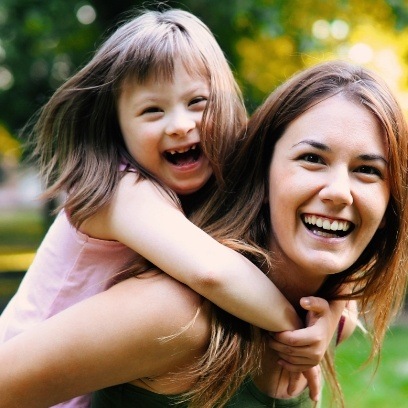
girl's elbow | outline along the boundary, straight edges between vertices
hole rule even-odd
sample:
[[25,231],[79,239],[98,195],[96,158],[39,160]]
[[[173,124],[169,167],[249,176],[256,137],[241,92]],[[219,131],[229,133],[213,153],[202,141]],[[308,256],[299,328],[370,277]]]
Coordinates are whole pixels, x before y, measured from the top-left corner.
[[214,293],[220,291],[225,285],[225,277],[220,272],[215,269],[204,269],[195,274],[189,286],[196,291],[205,297],[208,294]]

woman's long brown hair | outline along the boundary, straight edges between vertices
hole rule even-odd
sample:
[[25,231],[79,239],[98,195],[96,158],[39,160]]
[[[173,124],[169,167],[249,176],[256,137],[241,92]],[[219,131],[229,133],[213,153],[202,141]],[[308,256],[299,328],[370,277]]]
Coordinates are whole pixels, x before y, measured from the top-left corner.
[[[378,231],[362,254],[353,265],[341,273],[329,276],[317,294],[329,300],[349,298],[358,300],[373,340],[371,358],[380,352],[385,333],[391,320],[402,307],[407,281],[407,199],[408,177],[408,130],[401,108],[383,80],[367,69],[340,61],[334,61],[318,65],[299,73],[276,90],[256,112],[250,120],[246,131],[243,131],[225,166],[225,189],[217,191],[203,207],[196,212],[192,218],[195,223],[220,241],[231,245],[250,257],[265,273],[273,262],[268,251],[270,241],[273,237],[270,227],[269,210],[265,203],[266,185],[269,167],[275,144],[290,123],[308,109],[323,100],[340,93],[346,98],[366,108],[379,121],[389,152],[389,179],[391,195],[385,215],[385,226]],[[343,403],[333,364],[329,358],[325,360],[326,371],[339,405]],[[217,351],[205,356],[207,366],[220,367],[220,361],[217,357]],[[253,340],[244,345],[249,349],[259,341],[259,332],[246,330],[243,336],[254,335]],[[352,293],[346,296],[339,293],[344,284],[353,289]],[[242,351],[232,346],[228,353],[241,355]],[[202,381],[209,383],[213,380],[203,372]],[[223,377],[226,383],[235,375],[232,371],[229,378]],[[256,368],[257,358],[248,367]],[[195,391],[200,396],[200,380]]]

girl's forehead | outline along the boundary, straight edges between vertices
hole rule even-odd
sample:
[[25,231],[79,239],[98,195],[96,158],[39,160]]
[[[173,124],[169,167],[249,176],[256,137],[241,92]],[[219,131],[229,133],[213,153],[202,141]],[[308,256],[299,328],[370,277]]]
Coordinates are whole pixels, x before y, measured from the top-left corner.
[[157,60],[146,66],[141,70],[137,63],[133,67],[129,66],[128,72],[124,77],[124,82],[131,82],[135,81],[140,84],[145,84],[150,81],[167,82],[171,82],[174,80],[175,74],[180,72],[180,70],[184,70],[190,78],[197,79],[195,78],[208,80],[210,76],[208,69],[200,58],[195,59],[178,56],[170,60],[168,59]]
[[193,90],[202,90],[199,92],[210,92],[210,80],[209,76],[198,69],[188,69],[181,61],[177,61],[173,66],[171,71],[166,71],[158,69],[154,69],[142,78],[137,72],[131,72],[126,75],[120,83],[117,94],[117,99],[124,95],[124,93],[130,94],[140,93],[143,89],[143,92],[154,92],[159,93],[168,92],[167,86],[171,87],[176,84],[178,90],[184,89],[184,92],[189,92]]

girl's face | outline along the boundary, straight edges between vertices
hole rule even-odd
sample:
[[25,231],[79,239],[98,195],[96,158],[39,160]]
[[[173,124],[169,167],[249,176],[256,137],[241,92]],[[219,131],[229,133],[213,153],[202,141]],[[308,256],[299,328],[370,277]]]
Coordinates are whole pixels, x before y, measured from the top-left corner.
[[202,77],[189,75],[180,61],[176,62],[173,81],[158,80],[152,77],[142,84],[133,83],[129,81],[124,84],[118,100],[118,118],[124,140],[130,154],[145,168],[178,194],[190,194],[200,189],[207,181],[211,175],[212,171],[209,161],[204,155],[200,147],[200,127],[203,113],[206,106],[210,91],[209,83]]
[[320,285],[326,275],[340,272],[351,266],[356,261],[381,225],[390,195],[387,166],[387,149],[382,131],[375,117],[365,108],[338,95],[323,101],[312,107],[291,123],[276,144],[269,172],[269,202],[271,214],[271,224],[274,235],[272,249],[285,260],[288,275],[297,276],[300,281]]

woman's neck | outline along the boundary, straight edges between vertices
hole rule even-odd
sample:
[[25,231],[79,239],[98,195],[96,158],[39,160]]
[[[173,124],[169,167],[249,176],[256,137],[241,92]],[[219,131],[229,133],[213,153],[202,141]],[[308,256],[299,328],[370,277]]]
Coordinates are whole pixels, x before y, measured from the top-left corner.
[[269,274],[270,278],[278,288],[295,308],[298,311],[300,307],[299,302],[302,297],[315,295],[324,282],[324,277],[304,270],[283,255],[275,250],[273,252],[272,269]]

